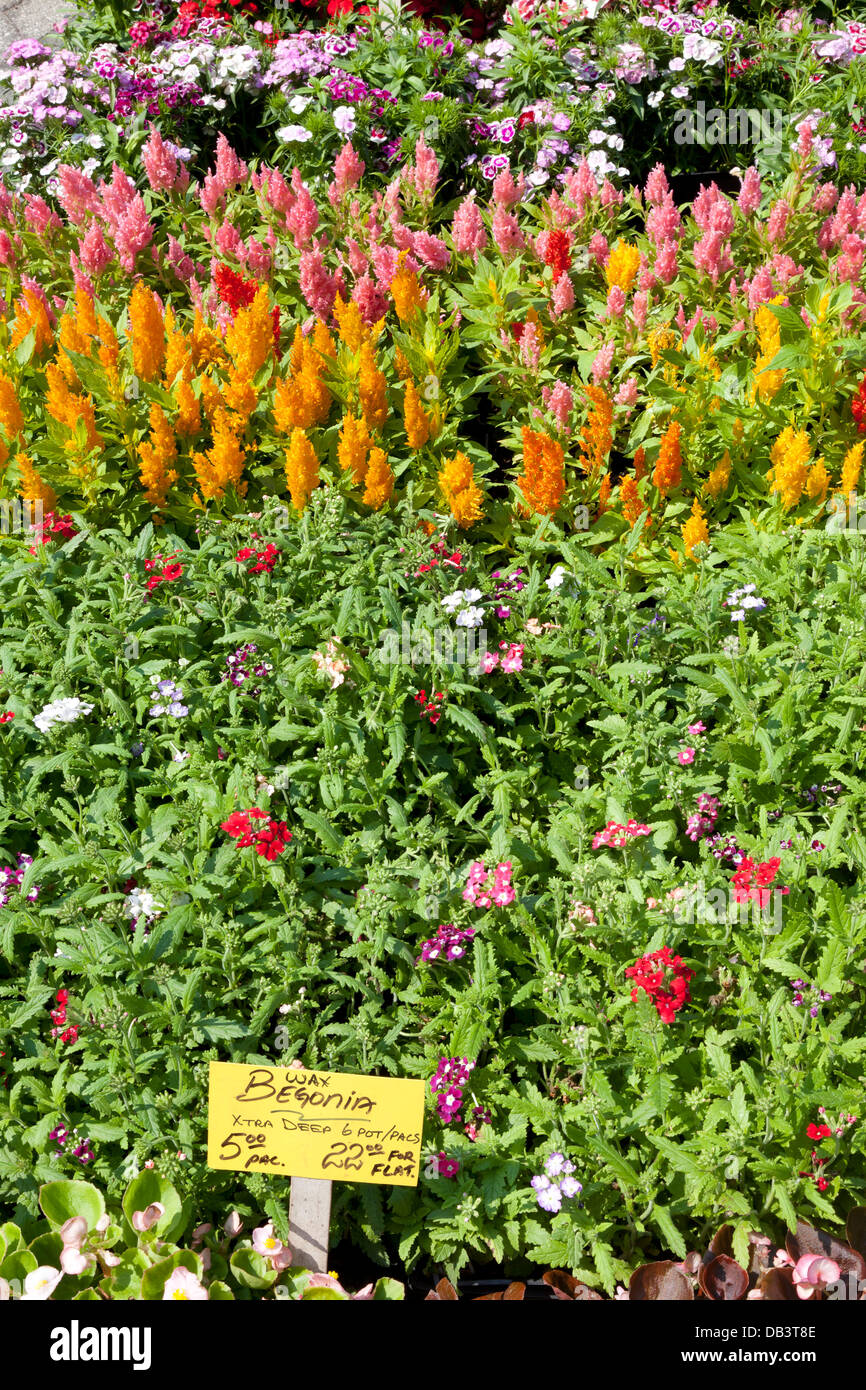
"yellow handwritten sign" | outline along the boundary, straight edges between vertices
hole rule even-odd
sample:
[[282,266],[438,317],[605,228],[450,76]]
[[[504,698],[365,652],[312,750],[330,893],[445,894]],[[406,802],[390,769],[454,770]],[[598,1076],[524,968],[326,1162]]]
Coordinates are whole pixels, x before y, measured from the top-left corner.
[[268,1172],[276,1175],[405,1186],[418,1186],[425,1088],[423,1081],[295,1069],[210,1062],[209,1081],[208,1166],[217,1169]]

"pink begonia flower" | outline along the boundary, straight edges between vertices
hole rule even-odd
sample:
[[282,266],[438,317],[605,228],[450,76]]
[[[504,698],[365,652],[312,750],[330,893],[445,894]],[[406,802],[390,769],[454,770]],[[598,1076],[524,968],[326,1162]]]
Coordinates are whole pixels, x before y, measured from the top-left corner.
[[801,1257],[796,1263],[793,1270],[793,1280],[799,1299],[807,1299],[841,1278],[841,1268],[835,1260],[818,1255],[808,1254]]
[[235,1210],[229,1214],[224,1224],[223,1229],[226,1235],[232,1239],[239,1235],[242,1229],[244,1224],[240,1214]]
[[274,1235],[273,1222],[268,1222],[264,1226],[254,1229],[252,1233],[252,1246],[256,1252],[272,1260],[276,1258],[282,1251],[284,1247],[282,1242]]
[[143,1210],[134,1212],[130,1223],[136,1232],[143,1233],[158,1223],[165,1214],[165,1207],[159,1203],[153,1203]]
[[331,1290],[348,1298],[349,1296],[347,1292],[336,1278],[329,1274],[325,1273],[313,1273],[308,1280],[306,1287],[310,1289],[323,1288]]
[[680,764],[684,766],[688,765],[694,762],[695,754],[695,749],[691,747],[686,747],[678,752],[677,757]]
[[121,1262],[121,1257],[108,1250],[101,1250],[99,1254],[100,1261],[106,1269],[110,1269],[118,1266]]
[[22,1301],[44,1301],[50,1299],[53,1293],[63,1276],[62,1271],[49,1266],[39,1266],[37,1269],[27,1274],[24,1280],[24,1292],[22,1296]]
[[94,1229],[97,1234],[101,1235],[105,1235],[111,1223],[111,1219],[107,1211],[98,1221]]
[[82,1217],[71,1217],[61,1227],[59,1232],[64,1247],[78,1248],[87,1236],[88,1228],[88,1222]]
[[95,1262],[95,1256],[91,1254],[85,1255],[77,1246],[65,1245],[60,1255],[60,1262],[63,1273],[74,1276],[81,1275]]
[[209,1299],[208,1293],[194,1273],[183,1266],[179,1266],[173,1270],[164,1287],[163,1301],[205,1301]]

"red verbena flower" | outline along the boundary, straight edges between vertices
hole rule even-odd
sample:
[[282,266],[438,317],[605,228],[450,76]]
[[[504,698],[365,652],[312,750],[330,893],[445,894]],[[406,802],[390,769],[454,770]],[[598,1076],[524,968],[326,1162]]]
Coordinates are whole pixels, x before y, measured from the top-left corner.
[[638,991],[643,989],[653,1002],[663,1023],[673,1023],[676,1013],[690,1000],[689,983],[695,972],[686,966],[681,957],[672,955],[669,947],[665,946],[658,951],[639,958],[633,966],[626,968],[625,975],[635,981],[631,995],[633,1003],[637,1001]]
[[832,1130],[825,1124],[818,1125],[811,1123],[807,1128],[806,1132],[808,1137],[813,1140],[818,1141],[832,1136]]

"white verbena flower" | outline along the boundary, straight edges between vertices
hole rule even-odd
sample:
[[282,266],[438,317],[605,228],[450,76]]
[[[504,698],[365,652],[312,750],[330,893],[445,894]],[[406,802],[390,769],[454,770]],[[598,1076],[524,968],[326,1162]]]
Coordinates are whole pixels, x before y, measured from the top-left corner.
[[553,570],[548,578],[545,582],[546,586],[552,591],[561,587],[567,573],[565,567],[561,565],[557,565]]
[[469,628],[479,627],[483,621],[483,611],[480,607],[474,606],[462,610],[457,616],[455,621],[456,625]]
[[38,715],[34,716],[34,725],[43,733],[47,732],[58,723],[72,723],[84,714],[89,714],[95,706],[84,702],[76,697],[68,697],[50,703],[43,708]]

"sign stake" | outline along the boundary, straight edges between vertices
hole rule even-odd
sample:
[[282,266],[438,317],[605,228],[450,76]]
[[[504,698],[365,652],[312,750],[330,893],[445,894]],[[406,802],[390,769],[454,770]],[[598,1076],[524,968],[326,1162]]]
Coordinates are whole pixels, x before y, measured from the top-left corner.
[[289,1247],[292,1257],[292,1264],[317,1273],[327,1273],[332,1185],[330,1180],[293,1177],[291,1181],[289,1212]]

